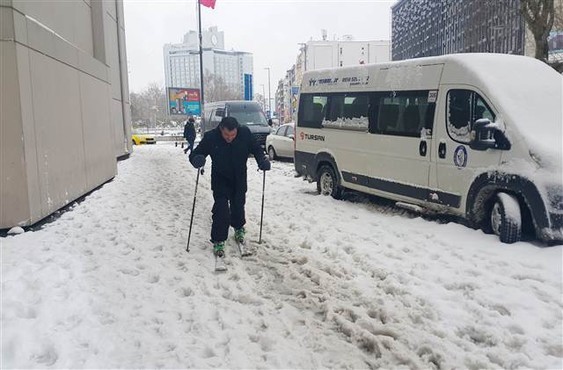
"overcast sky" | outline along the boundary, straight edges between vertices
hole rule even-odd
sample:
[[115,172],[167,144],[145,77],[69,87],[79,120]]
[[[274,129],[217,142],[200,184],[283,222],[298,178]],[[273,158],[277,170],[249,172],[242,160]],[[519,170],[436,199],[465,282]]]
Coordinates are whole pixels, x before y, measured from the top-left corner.
[[[254,92],[262,93],[262,83],[268,95],[268,73],[265,67],[271,67],[271,93],[273,97],[278,81],[284,77],[286,72],[295,62],[300,47],[297,43],[321,39],[321,29],[327,29],[328,39],[340,38],[349,33],[356,40],[390,40],[390,8],[397,0],[353,0],[345,1],[323,0],[217,0],[215,9],[202,7],[202,28],[217,26],[220,31],[224,31],[226,48],[253,53],[254,61]],[[197,29],[196,16],[197,7],[196,0],[155,1],[143,0],[124,0],[130,91],[139,92],[152,82],[156,82],[164,86],[163,55],[163,45],[167,43],[179,43],[186,32]]]

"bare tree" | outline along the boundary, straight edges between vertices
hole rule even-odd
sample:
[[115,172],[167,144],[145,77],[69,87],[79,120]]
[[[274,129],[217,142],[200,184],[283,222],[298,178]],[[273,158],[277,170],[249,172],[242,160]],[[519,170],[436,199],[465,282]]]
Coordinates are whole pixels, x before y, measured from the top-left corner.
[[204,93],[205,102],[209,102],[229,100],[238,100],[242,99],[241,92],[236,91],[226,84],[222,78],[218,75],[212,74],[207,71],[204,77],[204,83],[205,95]]
[[265,111],[269,108],[267,108],[266,99],[263,95],[259,93],[255,93],[254,96],[254,100],[258,102],[264,111]]
[[535,58],[547,62],[548,60],[548,44],[547,40],[554,23],[555,13],[554,0],[521,0],[520,5],[520,11],[525,21],[533,36],[535,43]]
[[141,93],[130,92],[132,122],[134,127],[166,126],[170,125],[170,118],[167,111],[167,98],[163,87],[161,87],[158,83],[154,82],[147,86]]

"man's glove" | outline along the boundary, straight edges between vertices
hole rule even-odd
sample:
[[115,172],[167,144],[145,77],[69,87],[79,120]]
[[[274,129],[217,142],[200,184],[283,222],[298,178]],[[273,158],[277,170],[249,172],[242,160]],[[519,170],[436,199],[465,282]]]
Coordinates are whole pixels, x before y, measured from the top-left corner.
[[258,164],[259,169],[263,171],[268,171],[271,169],[271,165],[269,160],[266,158]]
[[190,161],[195,168],[200,168],[205,166],[206,161],[205,156],[199,154],[194,156],[193,156]]

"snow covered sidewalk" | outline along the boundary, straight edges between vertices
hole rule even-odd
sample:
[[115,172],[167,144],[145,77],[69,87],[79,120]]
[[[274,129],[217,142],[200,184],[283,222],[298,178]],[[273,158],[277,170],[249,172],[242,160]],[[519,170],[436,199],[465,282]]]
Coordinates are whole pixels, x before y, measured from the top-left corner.
[[[190,254],[185,252],[196,174],[180,148],[167,144],[136,147],[130,159],[119,163],[119,176],[40,230],[0,239],[2,266],[2,368],[400,368],[562,368],[562,246],[546,248],[532,243],[502,244],[496,238],[454,223],[443,224],[412,217],[406,213],[366,202],[339,201],[316,195],[314,185],[293,177],[293,164],[275,161],[267,177],[263,240],[253,256],[241,261],[231,240],[227,245],[227,273],[214,273],[209,236],[212,200],[209,169],[200,179]],[[252,158],[249,162],[249,192],[247,196],[247,229],[250,240],[258,240],[262,179]]]

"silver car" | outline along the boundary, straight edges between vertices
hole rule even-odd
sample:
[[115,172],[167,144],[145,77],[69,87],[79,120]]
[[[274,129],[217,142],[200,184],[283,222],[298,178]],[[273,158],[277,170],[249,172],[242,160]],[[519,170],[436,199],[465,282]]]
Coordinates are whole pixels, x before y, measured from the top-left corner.
[[289,123],[281,126],[274,132],[267,136],[266,141],[266,148],[270,159],[273,160],[279,157],[292,158],[294,157],[294,123]]

